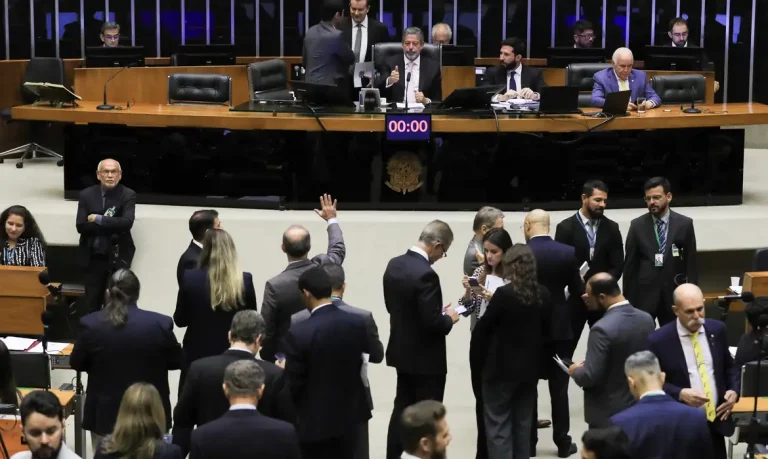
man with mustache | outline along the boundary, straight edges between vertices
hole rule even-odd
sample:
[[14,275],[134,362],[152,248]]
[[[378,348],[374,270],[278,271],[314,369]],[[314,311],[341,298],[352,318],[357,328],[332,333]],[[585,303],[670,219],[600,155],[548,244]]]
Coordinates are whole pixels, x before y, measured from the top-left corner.
[[662,389],[674,399],[701,410],[706,414],[715,459],[726,459],[725,438],[734,434],[735,425],[730,415],[739,395],[741,370],[729,352],[726,325],[721,321],[704,319],[704,299],[701,290],[694,284],[681,284],[674,292],[674,312],[678,319],[667,324],[648,335],[648,347],[659,359],[661,371],[667,375]]
[[546,85],[540,69],[523,65],[522,60],[526,52],[525,42],[518,38],[510,38],[502,41],[499,56],[500,66],[486,70],[483,80],[485,85],[506,85],[504,90],[494,98],[500,101],[518,98],[538,101],[540,89]]
[[417,27],[407,27],[403,33],[402,38],[403,53],[392,56],[385,60],[382,67],[377,69],[379,73],[379,78],[376,82],[375,86],[380,88],[390,101],[403,103],[407,100],[409,105],[416,103],[427,105],[433,102],[439,102],[442,98],[442,84],[440,63],[421,52],[424,46],[425,38],[422,30]]
[[20,452],[12,456],[11,459],[81,459],[73,451],[69,449],[63,441],[64,423],[63,408],[57,396],[48,391],[39,390],[31,392],[24,397],[20,406],[20,411],[22,423],[22,434],[30,451]]
[[649,210],[648,214],[634,219],[631,223],[625,246],[626,256],[623,275],[625,295],[635,307],[645,311],[658,319],[659,325],[664,325],[675,320],[672,308],[674,291],[677,286],[686,283],[696,284],[698,280],[698,271],[696,261],[696,238],[692,219],[673,211],[669,207],[672,197],[670,182],[664,177],[653,177],[644,183],[645,195],[644,199]]

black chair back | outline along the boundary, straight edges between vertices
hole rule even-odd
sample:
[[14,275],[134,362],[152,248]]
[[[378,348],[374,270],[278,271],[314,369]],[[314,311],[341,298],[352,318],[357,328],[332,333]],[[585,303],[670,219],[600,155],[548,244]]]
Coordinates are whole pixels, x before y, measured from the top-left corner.
[[179,73],[175,73],[168,77],[168,104],[179,103],[224,104],[232,105],[232,90],[231,77],[227,75],[215,74]]
[[756,250],[753,258],[753,262],[752,271],[755,272],[768,271],[768,248],[762,248]]
[[247,66],[247,73],[250,98],[254,100],[254,94],[265,91],[282,90],[287,88],[287,74],[285,61],[278,59],[272,59],[265,61],[252,63]]
[[[59,84],[64,85],[64,64],[62,59],[47,57],[32,58],[29,62],[24,77],[24,83],[30,82]],[[37,100],[37,96],[26,88],[22,86],[22,97],[27,105],[33,103]]]
[[[373,46],[373,57],[374,67],[378,69],[382,68],[385,62],[392,57],[403,54],[403,45],[399,42],[389,42],[385,43],[378,43]],[[421,51],[421,54],[438,62],[442,67],[441,48],[437,45],[429,43],[425,43]],[[400,69],[402,73],[404,69]]]
[[704,102],[706,98],[706,79],[703,75],[697,74],[681,74],[679,75],[657,75],[651,78],[651,85],[659,96],[663,105],[670,105],[689,104],[694,100],[697,102]]
[[594,74],[600,71],[611,67],[611,64],[603,63],[576,63],[566,66],[566,86],[578,87],[580,92],[579,97],[579,107],[587,107],[591,106],[591,95],[594,85]]
[[34,353],[11,351],[11,365],[13,370],[15,382],[18,387],[39,388],[50,388],[50,361],[48,356],[41,353]]

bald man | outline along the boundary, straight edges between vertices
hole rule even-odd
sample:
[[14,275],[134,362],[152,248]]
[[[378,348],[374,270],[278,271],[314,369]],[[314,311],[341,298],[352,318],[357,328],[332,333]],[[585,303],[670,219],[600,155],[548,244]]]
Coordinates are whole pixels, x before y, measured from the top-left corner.
[[675,289],[672,309],[678,318],[650,334],[648,338],[648,348],[658,357],[661,369],[667,376],[663,388],[666,393],[676,400],[701,410],[707,415],[708,424],[716,459],[726,459],[725,438],[733,435],[735,427],[731,412],[740,392],[740,371],[729,351],[726,325],[721,321],[705,319],[704,299],[701,290],[695,284],[682,284]]
[[[550,236],[550,218],[548,213],[540,209],[532,210],[525,218],[524,229],[525,238],[536,259],[538,282],[549,290],[552,308],[551,327],[549,331],[551,347],[548,351],[561,357],[571,358],[573,333],[571,322],[570,307],[565,296],[565,288],[573,295],[582,296],[583,286],[579,273],[579,268],[573,247],[553,240]],[[570,423],[568,393],[568,375],[561,371],[552,359],[547,358],[547,375],[552,408],[553,440],[557,447],[559,457],[566,457],[577,452],[577,446],[569,435]],[[537,430],[532,428],[532,451],[537,443]],[[533,419],[538,419],[536,412]]]
[[645,99],[645,108],[649,110],[661,105],[661,100],[650,84],[645,72],[633,69],[634,61],[632,51],[627,48],[619,48],[613,53],[612,67],[595,73],[592,95],[592,106],[602,108],[605,103],[605,98],[608,93],[623,91],[631,91],[630,100],[628,106],[628,111],[638,110],[637,103],[638,98]]
[[130,267],[135,251],[134,243],[130,233],[135,215],[136,193],[120,183],[122,172],[119,162],[113,159],[104,159],[97,165],[97,178],[100,183],[80,191],[76,221],[76,229],[80,235],[78,257],[78,262],[84,274],[85,300],[90,312],[101,310],[109,276],[118,269]]
[[283,341],[290,327],[292,315],[306,308],[297,284],[300,275],[314,266],[332,263],[341,265],[345,258],[345,245],[342,232],[337,221],[336,201],[328,194],[320,197],[320,210],[314,210],[327,223],[328,247],[326,254],[319,254],[311,259],[307,258],[312,246],[308,229],[298,225],[292,225],[283,234],[281,249],[287,256],[288,264],[284,271],[267,281],[265,286],[262,312],[266,325],[264,343],[259,355],[263,360],[273,362],[277,360],[275,355],[283,353]]

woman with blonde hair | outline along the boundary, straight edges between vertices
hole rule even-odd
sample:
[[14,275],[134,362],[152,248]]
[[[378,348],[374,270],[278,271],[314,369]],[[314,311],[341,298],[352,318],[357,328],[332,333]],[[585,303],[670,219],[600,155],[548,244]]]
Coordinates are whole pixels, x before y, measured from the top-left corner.
[[128,388],[122,397],[114,429],[111,434],[104,438],[98,446],[94,445],[95,453],[94,459],[182,459],[181,449],[177,446],[164,441],[164,434],[166,430],[166,417],[159,392],[153,385],[145,383],[135,383]]
[[240,270],[236,248],[231,236],[225,230],[213,228],[207,231],[203,240],[203,249],[200,256],[198,270],[185,270],[178,294],[176,307],[173,317],[177,327],[187,327],[183,340],[183,358],[179,386],[180,395],[189,365],[195,360],[205,357],[221,354],[229,348],[228,334],[233,317],[240,310],[248,309],[257,310],[257,304],[255,291],[251,274]]

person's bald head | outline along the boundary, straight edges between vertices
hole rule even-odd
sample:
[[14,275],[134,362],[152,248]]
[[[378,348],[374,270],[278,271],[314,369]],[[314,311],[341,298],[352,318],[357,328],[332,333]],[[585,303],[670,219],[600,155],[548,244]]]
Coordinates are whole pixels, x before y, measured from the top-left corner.
[[606,310],[612,305],[624,300],[621,290],[615,277],[608,273],[604,272],[600,272],[595,274],[589,278],[586,285],[587,303],[588,308],[594,310]]
[[310,235],[307,229],[299,225],[291,225],[284,233],[281,247],[283,251],[288,257],[290,261],[305,259],[311,248],[311,242]]
[[627,80],[631,73],[634,62],[633,52],[628,48],[623,47],[616,50],[613,55],[612,61],[614,70],[617,76],[622,80]]
[[675,290],[673,296],[674,305],[672,307],[681,324],[692,333],[699,331],[701,327],[705,322],[705,311],[703,294],[700,288],[693,284],[688,283],[678,286]]
[[101,183],[103,188],[110,189],[114,188],[120,181],[122,174],[121,167],[118,161],[109,158],[100,161],[97,167],[97,178]]
[[524,232],[526,241],[529,241],[532,237],[540,235],[548,235],[550,230],[550,218],[548,213],[541,209],[535,209],[527,214],[524,221]]

